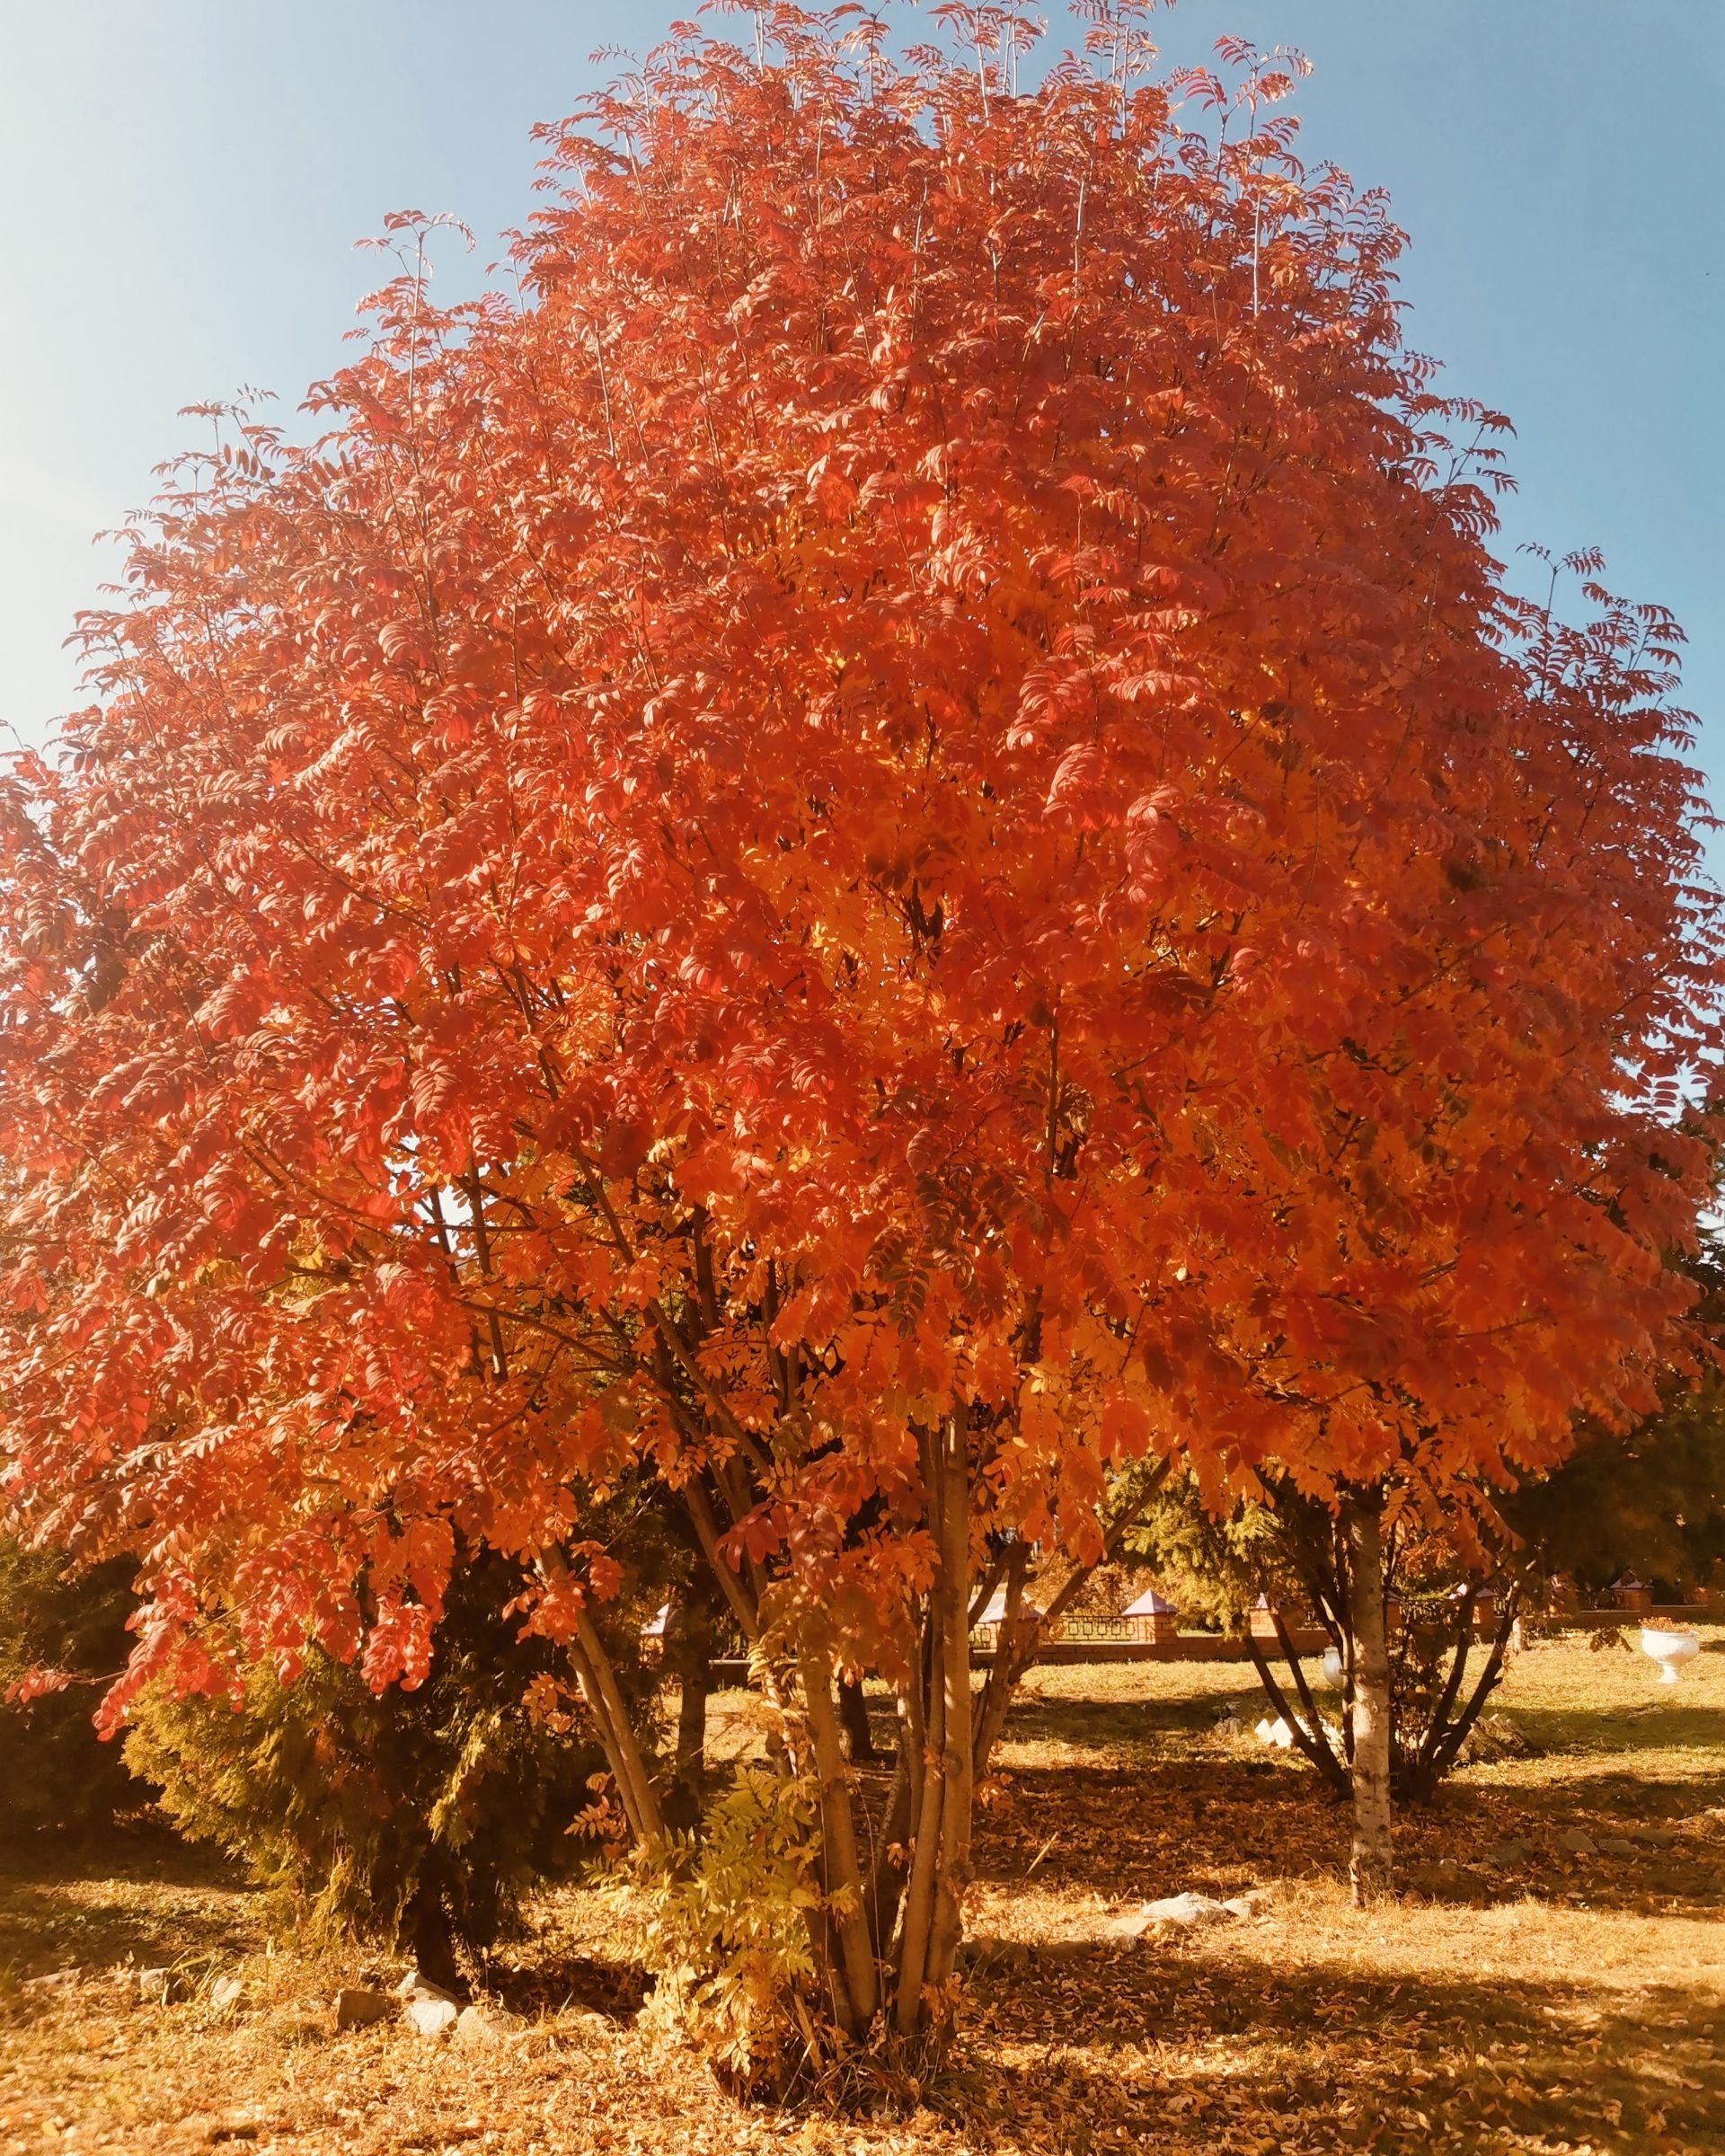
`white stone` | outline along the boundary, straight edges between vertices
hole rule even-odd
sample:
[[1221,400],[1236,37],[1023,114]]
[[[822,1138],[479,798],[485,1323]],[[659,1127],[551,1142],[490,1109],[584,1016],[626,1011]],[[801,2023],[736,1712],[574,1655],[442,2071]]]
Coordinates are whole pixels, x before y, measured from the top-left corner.
[[479,2004],[471,2004],[460,2011],[454,2027],[454,2034],[456,2040],[465,2046],[485,2046],[494,2043],[510,2031],[514,2025],[511,2018],[498,2010]]
[[410,1969],[396,1986],[396,1996],[404,2000],[431,2000],[460,2004],[453,1993],[425,1977],[416,1969]]
[[364,1988],[344,1988],[338,1991],[332,2002],[336,2028],[342,2030],[367,2027],[386,2019],[395,2010],[395,2002],[389,1995]]
[[228,1975],[216,1979],[211,1984],[208,1994],[210,2007],[218,2011],[226,2011],[237,2008],[243,1997],[243,1984],[237,1976]]
[[453,2000],[446,1998],[415,1997],[407,2001],[404,2017],[420,2036],[431,2038],[444,2038],[454,2029],[461,2017],[461,2010]]
[[1190,1928],[1234,1921],[1237,1912],[1223,1900],[1190,1889],[1177,1895],[1146,1903],[1136,1914],[1143,1920],[1144,1927],[1168,1925]]

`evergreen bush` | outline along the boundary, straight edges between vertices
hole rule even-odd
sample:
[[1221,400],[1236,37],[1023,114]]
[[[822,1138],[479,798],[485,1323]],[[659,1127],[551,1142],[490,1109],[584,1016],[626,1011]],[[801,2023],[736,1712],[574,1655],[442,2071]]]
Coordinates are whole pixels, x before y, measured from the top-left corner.
[[[124,1666],[131,1643],[125,1624],[133,1606],[131,1562],[122,1560],[80,1572],[58,1552],[30,1550],[0,1535],[0,1833],[13,1835],[53,1827],[88,1832],[109,1825],[118,1814],[147,1799],[128,1772],[119,1745],[99,1739],[92,1720],[105,1684]],[[70,1680],[59,1688],[9,1701],[4,1695],[38,1670],[52,1670]]]
[[[526,1886],[566,1867],[580,1851],[568,1833],[590,1805],[589,1779],[605,1772],[558,1648],[541,1638],[520,1638],[520,1618],[503,1613],[520,1581],[511,1568],[488,1553],[457,1568],[437,1632],[430,1674],[418,1689],[371,1692],[358,1671],[313,1648],[291,1683],[265,1664],[249,1668],[239,1701],[146,1693],[135,1709],[126,1752],[132,1765],[163,1785],[162,1804],[185,1833],[217,1843],[243,1860],[260,1884],[289,1897],[304,1921],[410,1951],[422,1973],[443,1984],[458,1984],[457,1951],[479,1956],[509,1929]],[[635,1652],[635,1682],[647,1682]]]

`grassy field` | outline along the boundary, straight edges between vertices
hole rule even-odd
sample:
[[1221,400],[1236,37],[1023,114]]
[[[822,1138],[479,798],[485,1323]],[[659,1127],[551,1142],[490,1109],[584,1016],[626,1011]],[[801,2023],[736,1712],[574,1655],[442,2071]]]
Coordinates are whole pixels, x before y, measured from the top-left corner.
[[[399,2023],[335,2034],[327,2003],[337,1984],[394,1978],[395,1966],[270,1936],[268,1907],[217,1867],[147,1837],[97,1854],[37,1849],[0,1860],[0,2151],[7,2156],[106,2150],[143,2156],[208,2149],[378,2156],[795,2150],[853,2156],[1112,2151],[1205,2152],[1725,2152],[1725,1628],[1714,1626],[1679,1687],[1663,1690],[1643,1657],[1570,1640],[1533,1647],[1517,1661],[1501,1700],[1543,1753],[1461,1772],[1437,1809],[1404,1822],[1398,1851],[1411,1889],[1397,1906],[1357,1915],[1346,1901],[1346,1821],[1296,1760],[1212,1731],[1225,1699],[1261,1713],[1248,1667],[1214,1663],[1058,1668],[1039,1674],[1015,1713],[981,1820],[970,1931],[1031,1949],[971,1985],[960,2060],[909,2119],[741,2110],[640,2009],[646,1987],[607,1935],[596,1895],[570,1888],[546,1896],[489,1977],[509,2027],[479,2046],[429,2042]],[[1155,1943],[1120,1947],[1104,1936],[1111,1912],[1183,1889],[1263,1892],[1251,1918]],[[190,1995],[169,2006],[139,1999],[137,1969],[175,1963]],[[740,1751],[752,1738],[746,1699],[731,1695],[718,1719],[717,1744]],[[211,1987],[230,1975],[243,1987],[238,2003],[217,2008]],[[1560,1838],[1579,1828],[1597,1845],[1577,1855]]]

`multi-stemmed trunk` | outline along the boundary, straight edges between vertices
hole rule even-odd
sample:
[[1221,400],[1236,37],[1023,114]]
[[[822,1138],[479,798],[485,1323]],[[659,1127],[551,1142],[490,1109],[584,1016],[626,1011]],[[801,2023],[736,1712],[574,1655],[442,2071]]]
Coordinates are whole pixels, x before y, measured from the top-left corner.
[[[716,1513],[697,1484],[683,1493],[716,1586],[756,1656],[785,1735],[779,1764],[815,1788],[819,1833],[813,1865],[819,1904],[808,1927],[819,1986],[831,2023],[854,2040],[880,2023],[903,2040],[941,2040],[949,2026],[970,1856],[973,1793],[1001,1735],[1016,1682],[1034,1660],[1047,1630],[1098,1563],[1112,1556],[1168,1471],[1154,1468],[1117,1514],[1089,1563],[1077,1567],[1043,1616],[1025,1608],[1031,1546],[1011,1538],[973,1574],[974,1509],[969,1412],[961,1406],[919,1437],[926,1521],[936,1560],[931,1582],[916,1606],[897,1686],[898,1738],[889,1782],[871,1764],[861,1688],[841,1670],[825,1611],[810,1608],[793,1619],[758,1563],[729,1564]],[[634,1840],[645,1845],[663,1840],[668,1816],[652,1760],[633,1727],[590,1612],[581,1609],[570,1650]],[[1007,1604],[993,1664],[981,1691],[973,1696],[969,1633],[982,1606],[999,1586]],[[740,1516],[740,1499],[720,1488],[730,1511]]]
[[938,1561],[923,1649],[922,1700],[913,1700],[907,1734],[913,1827],[894,1979],[894,2024],[901,2037],[914,2036],[927,2021],[942,2019],[943,1988],[951,1974],[961,1931],[961,1895],[969,1872],[974,1763],[969,1651],[969,1491],[964,1420],[957,1414],[924,1442],[924,1471]]
[[[858,1736],[860,1690],[854,1690],[848,1712],[824,1613],[812,1612],[792,1629],[768,1623],[756,1582],[734,1573],[723,1584],[731,1611],[772,1670],[768,1686],[784,1713],[783,1771],[808,1777],[818,1793],[819,1913],[810,1923],[810,1942],[831,2020],[854,2040],[881,2018],[903,2038],[945,2027],[969,1867],[972,1794],[978,1769],[969,1659],[971,1504],[966,1416],[959,1409],[922,1440],[929,1524],[938,1559],[933,1580],[922,1605],[909,1680],[899,1687],[899,1748],[883,1807]],[[669,1789],[630,1717],[623,1690],[589,1609],[579,1609],[569,1648],[584,1701],[597,1729],[632,1838],[642,1847],[665,1842]],[[543,1565],[548,1580],[559,1581],[564,1569],[553,1554]],[[702,1537],[722,1565],[715,1537]],[[988,1744],[999,1728],[990,1717]]]
[[[1484,1588],[1477,1580],[1440,1596],[1434,1591],[1418,1598],[1423,1612],[1398,1640],[1389,1635],[1387,1588],[1396,1566],[1378,1514],[1358,1498],[1344,1504],[1327,1547],[1314,1551],[1302,1575],[1340,1658],[1342,1712],[1339,1743],[1314,1698],[1293,1638],[1278,1613],[1272,1617],[1287,1674],[1280,1679],[1251,1634],[1246,1642],[1272,1710],[1288,1725],[1292,1742],[1356,1814],[1355,1866],[1357,1891],[1363,1873],[1365,1899],[1380,1891],[1387,1870],[1389,1808],[1402,1802],[1431,1803],[1502,1678],[1527,1582],[1506,1567],[1491,1584],[1499,1606],[1496,1626],[1488,1640],[1477,1627]],[[1373,1740],[1357,1763],[1357,1741],[1369,1728]],[[1388,1804],[1383,1795],[1384,1752],[1387,1741]]]
[[848,1755],[853,1763],[874,1763],[880,1756],[873,1740],[865,1692],[861,1677],[847,1673],[841,1676],[838,1688],[838,1713],[846,1743]]

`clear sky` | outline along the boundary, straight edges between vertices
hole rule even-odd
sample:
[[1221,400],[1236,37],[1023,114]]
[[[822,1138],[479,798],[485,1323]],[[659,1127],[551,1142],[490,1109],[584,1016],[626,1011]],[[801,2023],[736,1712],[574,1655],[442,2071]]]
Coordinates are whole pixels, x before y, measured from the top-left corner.
[[[75,670],[61,641],[111,565],[89,535],[148,496],[152,464],[204,435],[175,408],[253,383],[291,404],[338,362],[356,299],[380,273],[352,244],[396,207],[455,212],[480,234],[479,267],[530,208],[531,123],[559,115],[615,66],[588,57],[600,46],[647,47],[688,0],[0,0],[0,721],[37,740],[74,698]],[[1359,182],[1384,185],[1414,244],[1403,268],[1413,343],[1447,362],[1446,386],[1508,411],[1518,430],[1505,541],[1601,546],[1616,588],[1670,604],[1691,633],[1688,700],[1703,715],[1703,755],[1725,804],[1725,449],[1720,415],[1725,376],[1725,199],[1717,172],[1725,77],[1725,0],[1186,0],[1161,22],[1171,60],[1199,58],[1222,31],[1302,46],[1317,70],[1299,93],[1307,160],[1334,159]],[[1066,30],[1063,0],[1051,0],[1056,41]]]

